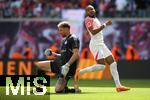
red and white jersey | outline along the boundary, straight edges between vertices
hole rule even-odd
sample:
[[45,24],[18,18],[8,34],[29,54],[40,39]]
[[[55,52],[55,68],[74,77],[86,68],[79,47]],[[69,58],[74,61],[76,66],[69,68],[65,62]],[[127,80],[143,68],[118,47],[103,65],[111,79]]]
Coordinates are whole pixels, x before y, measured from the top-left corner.
[[100,27],[101,25],[100,20],[99,22],[98,18],[95,18],[87,17],[85,19],[85,25],[91,37],[91,39],[90,43],[93,43],[98,45],[99,44],[105,43],[104,42],[103,37],[103,33],[101,31],[95,35],[92,35],[92,34],[89,30],[88,28],[96,29]]

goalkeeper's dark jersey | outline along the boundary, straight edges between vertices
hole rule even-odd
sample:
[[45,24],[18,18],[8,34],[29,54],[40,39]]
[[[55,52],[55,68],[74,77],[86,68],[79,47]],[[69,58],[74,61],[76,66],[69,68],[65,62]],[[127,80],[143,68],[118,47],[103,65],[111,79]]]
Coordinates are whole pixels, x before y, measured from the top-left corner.
[[[73,54],[73,49],[77,48],[78,50],[79,48],[79,39],[76,37],[72,35],[69,35],[69,36],[65,38],[62,42],[61,49],[60,54],[61,52],[61,57],[62,63],[63,65],[67,63],[70,59]],[[78,61],[74,62],[74,63],[78,63],[76,62]]]
[[[61,71],[61,66],[65,64],[69,61],[73,54],[73,49],[77,48],[78,50],[79,48],[79,39],[72,35],[70,35],[67,37],[62,41],[60,55],[61,53],[61,57],[57,57],[57,59],[53,62],[51,62],[51,68],[52,72],[56,73],[60,73]],[[73,76],[75,74],[77,65],[78,64],[78,60],[77,60],[72,64],[71,65],[69,71],[67,75],[68,76]]]

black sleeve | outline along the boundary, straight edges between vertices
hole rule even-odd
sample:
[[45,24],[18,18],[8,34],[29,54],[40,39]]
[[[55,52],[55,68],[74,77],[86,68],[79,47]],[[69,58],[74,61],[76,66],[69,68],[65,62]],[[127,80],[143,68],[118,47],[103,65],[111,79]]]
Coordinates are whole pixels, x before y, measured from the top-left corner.
[[72,40],[72,45],[71,43],[72,49],[78,48],[76,49],[79,49],[80,45],[80,43],[78,38],[73,37]]

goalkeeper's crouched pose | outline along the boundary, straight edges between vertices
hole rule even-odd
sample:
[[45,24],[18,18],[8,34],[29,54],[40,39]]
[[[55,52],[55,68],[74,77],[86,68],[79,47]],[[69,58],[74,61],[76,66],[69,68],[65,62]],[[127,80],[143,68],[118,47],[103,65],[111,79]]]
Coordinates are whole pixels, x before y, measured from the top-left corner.
[[67,84],[70,78],[75,76],[76,68],[78,63],[79,55],[79,39],[74,36],[74,35],[70,33],[70,27],[69,23],[64,21],[65,22],[61,22],[58,24],[58,28],[59,32],[63,38],[64,38],[62,42],[60,54],[58,54],[53,52],[52,53],[50,49],[46,49],[45,51],[45,55],[48,56],[52,55],[58,57],[54,60],[41,61],[37,62],[36,63],[37,67],[45,71],[56,73],[60,76],[59,77],[56,83],[55,89],[56,93],[69,93],[69,92],[73,93],[77,92],[81,92],[81,91],[78,87],[78,85],[75,81],[74,87],[73,89],[69,89],[67,86]]

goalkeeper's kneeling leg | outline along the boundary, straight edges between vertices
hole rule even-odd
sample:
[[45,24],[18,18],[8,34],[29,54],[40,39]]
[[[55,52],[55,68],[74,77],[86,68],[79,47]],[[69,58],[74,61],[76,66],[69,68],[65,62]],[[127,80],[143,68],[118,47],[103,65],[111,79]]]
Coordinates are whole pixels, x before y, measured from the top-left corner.
[[56,83],[55,90],[56,93],[64,93],[65,85],[66,87],[66,79],[63,77],[59,77]]

